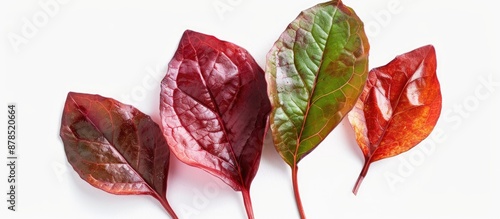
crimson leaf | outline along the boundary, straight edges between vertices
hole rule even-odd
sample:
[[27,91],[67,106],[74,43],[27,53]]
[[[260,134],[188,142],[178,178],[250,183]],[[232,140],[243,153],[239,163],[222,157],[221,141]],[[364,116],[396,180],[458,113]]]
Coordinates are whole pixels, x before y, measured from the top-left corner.
[[267,96],[264,72],[246,50],[232,43],[223,41],[211,36],[187,30],[183,35],[176,52],[169,64],[168,71],[161,84],[161,101],[160,106],[163,131],[172,151],[179,159],[187,164],[200,168],[218,177],[235,190],[242,192],[248,217],[253,219],[253,213],[249,193],[250,186],[259,165],[266,127],[267,117],[270,110],[270,103]]
[[62,118],[60,133],[68,161],[81,178],[93,186],[110,193],[120,195],[150,195],[158,200],[173,218],[177,218],[166,199],[167,181],[170,153],[166,141],[161,132],[160,128],[151,118],[130,105],[123,104],[113,99],[95,95],[69,92],[67,97]]

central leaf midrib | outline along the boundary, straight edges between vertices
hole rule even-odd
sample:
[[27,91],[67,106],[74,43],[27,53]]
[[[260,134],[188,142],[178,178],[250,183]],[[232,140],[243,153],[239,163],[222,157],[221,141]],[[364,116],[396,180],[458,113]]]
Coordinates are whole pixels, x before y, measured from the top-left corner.
[[312,86],[310,95],[309,96],[306,108],[306,111],[304,115],[304,120],[302,124],[302,126],[299,133],[293,157],[294,159],[294,166],[297,162],[298,158],[298,153],[300,145],[302,141],[302,135],[305,128],[305,125],[307,121],[309,112],[311,107],[311,104],[317,84],[318,78],[319,78],[320,70],[323,64],[325,55],[326,46],[328,43],[332,34],[331,33],[333,29],[334,24],[333,26],[334,19],[337,13],[339,4],[340,4],[340,0],[339,3],[335,6],[335,10],[332,15],[332,20],[330,28],[327,38],[325,42],[325,45],[323,49],[323,53],[321,57],[321,60],[318,66],[317,73],[315,76],[315,79]]
[[[195,54],[194,55],[196,63],[198,63],[198,73],[202,82],[210,97],[210,99],[214,106],[214,110],[217,110],[214,113],[222,128],[223,134],[224,132],[224,137],[228,143],[231,156],[234,161],[234,165],[235,165],[238,172],[239,173],[237,173],[240,178],[240,186],[245,187],[245,186],[240,165],[237,158],[230,140],[228,137],[228,134],[224,123],[221,117],[221,114],[218,106],[212,93],[208,87],[206,81],[206,80],[203,75],[199,64],[198,53],[196,49],[194,47],[191,41],[191,39],[189,36],[188,41],[189,39],[189,44],[192,48]],[[219,54],[224,52],[222,52],[214,48]],[[201,103],[195,99],[192,100],[194,100],[199,103]],[[214,64],[216,63],[216,59],[215,58]]]

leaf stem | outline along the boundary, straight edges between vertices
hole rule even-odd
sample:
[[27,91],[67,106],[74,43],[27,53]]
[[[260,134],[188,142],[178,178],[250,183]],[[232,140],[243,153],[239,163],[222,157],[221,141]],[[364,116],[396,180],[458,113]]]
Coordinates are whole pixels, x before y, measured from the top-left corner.
[[306,218],[302,204],[299,191],[297,177],[298,167],[296,163],[292,168],[292,181],[295,198],[298,211],[299,211],[300,217],[301,219],[305,219]]
[[166,198],[161,196],[155,192],[154,191],[153,195],[161,204],[168,213],[172,218],[173,219],[178,219],[178,217],[174,211],[171,207]]
[[370,165],[371,164],[370,160],[366,159],[363,168],[360,173],[355,185],[352,192],[355,194],[353,195],[357,195],[357,193],[361,184],[367,173]]
[[243,196],[243,199],[246,211],[248,218],[249,219],[254,219],[254,216],[252,204],[250,196],[249,189],[245,188],[244,187],[241,191]]

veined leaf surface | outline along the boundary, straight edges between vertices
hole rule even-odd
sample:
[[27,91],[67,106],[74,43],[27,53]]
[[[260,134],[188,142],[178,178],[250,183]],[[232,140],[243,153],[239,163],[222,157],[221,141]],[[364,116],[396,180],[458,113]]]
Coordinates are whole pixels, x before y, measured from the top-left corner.
[[357,142],[365,157],[365,164],[353,191],[356,194],[359,187],[368,170],[369,165],[373,162],[400,154],[414,147],[431,133],[440,116],[442,101],[440,86],[436,73],[436,59],[435,48],[431,45],[427,45],[396,57],[396,58],[386,65],[370,70],[368,81],[355,107],[349,114],[348,118],[354,130]]
[[124,195],[151,195],[159,201],[172,217],[177,218],[166,198],[167,182],[170,154],[168,145],[159,127],[151,118],[130,105],[123,104],[113,99],[95,95],[70,92],[67,96],[62,118],[60,132],[67,158],[69,162],[82,179],[97,188],[113,194]]
[[283,159],[292,169],[292,179],[296,201],[301,218],[305,218],[298,190],[297,179],[297,163],[316,148],[339,123],[352,108],[361,93],[367,77],[369,45],[362,22],[352,9],[346,6],[339,0],[319,4],[302,12],[283,32],[268,54],[266,68],[266,77],[268,84],[268,93],[273,108],[269,120],[276,149]]
[[292,167],[316,147],[339,123],[347,113],[351,110],[360,94],[365,83],[368,70],[368,60],[369,44],[365,34],[363,24],[351,8],[343,5],[341,1],[330,1],[313,7],[302,12],[285,30],[268,54],[266,69],[269,94],[273,108],[270,117],[270,123],[274,141],[277,150],[285,161]]
[[182,161],[190,165],[198,167],[218,177],[235,190],[242,191],[249,218],[253,218],[249,193],[250,186],[259,166],[268,114],[270,110],[270,104],[267,96],[264,72],[246,50],[232,43],[220,40],[212,36],[188,30],[183,35],[177,51],[169,64],[169,69],[161,85],[161,100],[160,107],[164,134],[175,155]]

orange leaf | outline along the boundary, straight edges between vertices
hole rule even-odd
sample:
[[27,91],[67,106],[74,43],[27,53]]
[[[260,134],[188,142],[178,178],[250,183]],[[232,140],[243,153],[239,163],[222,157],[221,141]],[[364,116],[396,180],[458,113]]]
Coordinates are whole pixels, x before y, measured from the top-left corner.
[[436,57],[433,45],[427,45],[397,57],[385,66],[373,69],[369,72],[368,80],[360,97],[354,108],[348,115],[349,120],[354,130],[357,142],[365,157],[365,164],[352,193],[356,194],[359,187],[368,170],[371,163],[386,158],[394,156],[407,151],[415,146],[429,135],[433,129],[440,115],[442,102],[439,82],[436,73]]

